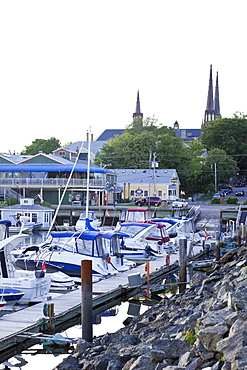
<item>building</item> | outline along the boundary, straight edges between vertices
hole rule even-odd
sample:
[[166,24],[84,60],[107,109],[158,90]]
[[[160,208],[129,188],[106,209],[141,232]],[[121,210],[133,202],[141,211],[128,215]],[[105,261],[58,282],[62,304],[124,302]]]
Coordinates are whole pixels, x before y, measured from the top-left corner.
[[174,124],[174,129],[176,133],[176,134],[183,142],[188,144],[192,141],[198,139],[200,139],[201,133],[201,129],[181,129],[180,130],[179,125],[177,121]]
[[219,89],[218,75],[218,71],[216,74],[216,79],[215,94],[213,94],[213,86],[212,69],[212,65],[210,65],[209,83],[208,90],[207,103],[205,112],[204,116],[204,120],[202,124],[202,128],[208,125],[208,123],[214,120],[218,117],[221,116],[220,111]]
[[172,200],[179,197],[180,182],[177,173],[175,169],[115,169],[111,171],[117,176],[117,180],[118,186],[121,186],[122,190],[122,200],[151,196],[157,196],[163,199]]
[[[57,206],[62,199],[62,204],[72,204],[72,202],[80,200],[83,203],[86,197],[87,187],[87,175],[88,169],[87,162],[83,161],[76,163],[61,156],[43,153],[39,153],[35,155],[22,155],[0,154],[0,192],[2,201],[10,197],[16,197],[18,201],[20,197],[37,199],[41,198],[46,202]],[[89,178],[89,198],[90,204],[104,204],[106,183],[116,183],[115,175],[110,171],[91,164]]]

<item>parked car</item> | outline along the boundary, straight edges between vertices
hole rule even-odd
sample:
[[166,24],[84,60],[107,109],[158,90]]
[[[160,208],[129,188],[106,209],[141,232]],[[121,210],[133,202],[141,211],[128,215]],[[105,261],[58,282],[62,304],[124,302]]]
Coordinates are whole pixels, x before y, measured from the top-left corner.
[[245,182],[241,181],[237,183],[236,186],[237,187],[244,187],[245,186]]
[[235,195],[238,196],[244,196],[245,193],[244,190],[239,190],[237,191],[236,191]]
[[213,195],[213,198],[218,198],[225,197],[225,193],[221,191],[222,192],[218,192]]
[[172,207],[176,208],[175,207],[181,208],[184,207],[188,207],[188,202],[184,199],[176,199],[174,202],[173,200]]
[[149,205],[149,203],[151,207],[153,205],[156,206],[160,206],[162,202],[162,199],[158,197],[148,197],[144,198],[141,198],[136,201],[135,200],[135,204],[140,206],[145,205]]

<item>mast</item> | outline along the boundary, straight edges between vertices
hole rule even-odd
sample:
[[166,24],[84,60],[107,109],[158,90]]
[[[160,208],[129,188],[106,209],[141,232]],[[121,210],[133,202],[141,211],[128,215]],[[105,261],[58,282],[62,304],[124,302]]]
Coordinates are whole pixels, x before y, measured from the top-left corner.
[[91,144],[91,125],[87,133],[88,147],[88,153],[87,170],[87,178],[86,195],[86,218],[88,218],[89,204],[89,190],[90,172],[90,162]]

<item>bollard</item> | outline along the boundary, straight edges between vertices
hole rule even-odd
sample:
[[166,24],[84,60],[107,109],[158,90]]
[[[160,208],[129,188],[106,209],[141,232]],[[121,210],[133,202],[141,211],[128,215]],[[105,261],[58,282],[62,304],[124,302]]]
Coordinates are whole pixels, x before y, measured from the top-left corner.
[[93,320],[92,313],[92,260],[82,260],[81,263],[81,312],[82,334],[82,339],[92,343],[92,318]]
[[186,269],[187,251],[187,239],[185,238],[180,238],[179,241],[179,282],[182,283],[184,282],[184,284],[180,284],[179,287],[179,293],[183,293],[186,288]]

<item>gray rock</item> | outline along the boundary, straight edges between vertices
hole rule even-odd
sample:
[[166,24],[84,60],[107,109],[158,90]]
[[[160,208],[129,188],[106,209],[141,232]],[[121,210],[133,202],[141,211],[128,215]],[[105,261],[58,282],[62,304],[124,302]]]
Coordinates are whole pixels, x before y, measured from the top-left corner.
[[160,362],[164,359],[178,359],[178,358],[189,350],[189,346],[185,341],[174,339],[175,340],[164,339],[160,339],[155,342],[152,346],[150,352],[151,360],[154,362]]
[[214,326],[206,327],[206,328],[199,330],[196,334],[197,337],[201,342],[205,348],[206,349],[213,352],[217,351],[216,347],[218,342],[219,342],[228,331],[228,327],[224,325],[216,325]]

